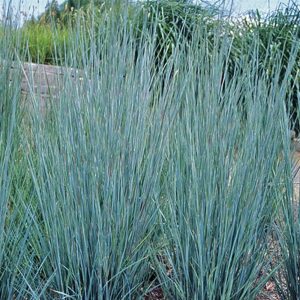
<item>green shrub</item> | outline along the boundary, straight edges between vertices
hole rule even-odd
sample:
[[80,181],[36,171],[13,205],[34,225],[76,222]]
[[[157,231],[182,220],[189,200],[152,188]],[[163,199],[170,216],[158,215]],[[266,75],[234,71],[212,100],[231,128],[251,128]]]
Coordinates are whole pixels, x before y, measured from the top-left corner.
[[43,25],[36,23],[30,23],[21,28],[21,37],[22,41],[20,51],[25,57],[26,60],[38,63],[51,64],[65,64],[61,56],[65,51],[68,46],[69,36],[70,38],[71,32],[66,28],[61,28],[49,25]]

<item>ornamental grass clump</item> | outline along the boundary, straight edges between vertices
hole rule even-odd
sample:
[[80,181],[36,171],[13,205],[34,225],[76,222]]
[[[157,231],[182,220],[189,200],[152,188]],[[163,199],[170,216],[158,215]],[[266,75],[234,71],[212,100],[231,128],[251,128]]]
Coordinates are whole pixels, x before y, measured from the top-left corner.
[[[298,299],[298,276],[297,265],[298,253],[297,226],[293,221],[290,201],[292,196],[289,139],[289,112],[285,104],[286,97],[291,96],[289,91],[292,71],[297,63],[298,43],[293,41],[288,60],[283,59],[282,52],[272,48],[272,68],[264,68],[259,36],[240,44],[242,51],[236,51],[235,37],[229,34],[223,22],[192,22],[190,18],[166,18],[153,13],[153,28],[145,18],[141,27],[135,27],[143,12],[120,5],[116,13],[112,9],[97,20],[97,13],[86,16],[80,13],[62,47],[54,45],[51,57],[58,62],[78,69],[79,78],[66,67],[55,92],[47,97],[34,88],[34,76],[27,76],[29,89],[25,104],[17,105],[20,97],[19,78],[9,79],[11,60],[19,61],[17,49],[10,48],[10,34],[1,35],[0,52],[4,64],[0,64],[0,91],[2,107],[0,123],[0,226],[0,299],[145,299],[154,288],[167,299],[254,299],[273,276],[286,297]],[[157,26],[179,19],[182,26],[167,33],[168,39],[158,46]],[[270,251],[270,244],[278,244],[277,256]],[[286,275],[281,282],[278,278],[278,271]],[[267,43],[266,53],[270,54],[272,45]],[[41,101],[45,101],[45,109],[41,115]],[[184,29],[188,20],[188,38]],[[18,107],[26,112],[20,116]],[[30,58],[30,51],[23,54]]]
[[[172,111],[170,95],[161,88],[162,80],[157,74],[153,79],[150,71],[153,63],[153,43],[145,40],[136,45],[130,28],[112,20],[109,28],[94,41],[90,41],[94,50],[88,58],[81,59],[80,63],[85,62],[83,79],[75,85],[69,74],[65,74],[63,90],[50,108],[52,114],[42,118],[34,114],[32,120],[33,144],[29,159],[31,175],[33,180],[36,200],[38,204],[38,214],[36,218],[36,233],[31,237],[37,262],[42,264],[36,279],[41,282],[51,278],[42,299],[69,297],[76,299],[135,299],[144,295],[148,286],[152,272],[150,262],[157,229],[158,204],[161,193],[160,181],[162,170],[166,135],[172,122],[171,117],[163,116]],[[67,56],[76,66],[76,58],[71,51]],[[79,40],[78,48],[84,50],[86,45]],[[164,67],[166,73],[171,73],[171,64]],[[136,56],[136,47],[140,50]],[[32,99],[35,104],[39,99]]]
[[228,55],[233,41],[224,39],[216,42],[213,53],[207,51],[204,43],[200,44],[195,34],[195,40],[187,55],[181,58],[181,63],[177,71],[177,87],[180,91],[173,101],[181,101],[181,111],[175,121],[169,137],[170,142],[166,157],[168,162],[164,183],[165,189],[164,204],[160,211],[160,222],[165,244],[160,256],[154,258],[163,290],[168,299],[255,299],[268,279],[267,272],[275,272],[269,266],[273,258],[268,248],[274,222],[278,215],[278,207],[285,189],[281,179],[285,176],[285,162],[282,160],[284,145],[288,145],[288,139],[283,140],[283,136],[288,136],[287,126],[288,122],[283,100],[287,92],[289,73],[295,61],[295,55],[291,56],[284,79],[280,81],[277,71],[281,69],[280,58],[275,66],[271,84],[267,73],[259,72],[258,41],[254,41],[247,53],[251,59],[247,60],[242,57],[234,76],[228,76]]

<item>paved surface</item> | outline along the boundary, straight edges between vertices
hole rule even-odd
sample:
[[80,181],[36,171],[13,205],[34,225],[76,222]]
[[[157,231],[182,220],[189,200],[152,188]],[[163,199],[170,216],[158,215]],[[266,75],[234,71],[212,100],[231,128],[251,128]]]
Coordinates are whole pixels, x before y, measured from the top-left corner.
[[[21,91],[25,99],[29,95],[36,95],[40,101],[40,108],[43,112],[48,98],[49,99],[50,97],[55,98],[58,94],[63,88],[66,78],[77,82],[81,80],[83,76],[83,71],[78,69],[47,65],[38,64],[30,63],[23,63],[21,69],[22,74]],[[16,72],[20,72],[20,64],[14,63],[11,68],[11,80],[16,74]]]
[[295,164],[294,167],[294,191],[295,199],[298,203],[299,199],[300,191],[300,152],[296,151],[293,154],[293,159]]

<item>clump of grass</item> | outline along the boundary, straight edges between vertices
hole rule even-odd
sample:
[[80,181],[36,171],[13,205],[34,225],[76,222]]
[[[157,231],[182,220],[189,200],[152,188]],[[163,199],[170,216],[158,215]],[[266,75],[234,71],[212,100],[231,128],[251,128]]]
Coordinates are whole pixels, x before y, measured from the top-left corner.
[[62,57],[57,58],[54,54],[64,53],[64,49],[68,47],[68,43],[70,35],[72,34],[71,30],[65,27],[56,26],[53,24],[46,24],[32,23],[28,22],[27,24],[20,29],[21,38],[22,40],[19,51],[24,57],[27,61],[31,61],[36,63],[51,64],[63,64]]
[[[0,36],[8,44],[0,50],[5,62],[0,77],[0,91],[3,101],[3,121],[0,125],[1,188],[0,277],[0,298],[63,299],[142,299],[153,285],[159,285],[168,299],[254,299],[275,270],[269,270],[270,260],[268,240],[275,224],[282,216],[278,203],[289,203],[289,169],[286,163],[288,148],[288,114],[283,100],[289,93],[290,76],[297,60],[297,45],[293,47],[283,73],[282,52],[275,49],[272,53],[273,64],[271,69],[262,69],[261,42],[258,36],[242,44],[242,52],[236,52],[235,65],[230,64],[236,39],[215,23],[212,37],[210,26],[190,26],[187,39],[183,27],[166,35],[171,38],[171,47],[158,47],[162,60],[157,61],[157,33],[145,18],[141,27],[142,32],[137,39],[136,20],[130,21],[129,16],[140,17],[144,12],[132,13],[132,8],[120,5],[116,13],[109,11],[98,21],[96,12],[87,18],[78,13],[78,22],[73,24],[68,47],[60,47],[54,39],[52,57],[65,64],[81,68],[82,78],[72,79],[70,73],[65,72],[61,91],[48,100],[46,113],[41,115],[39,109],[40,95],[30,93],[27,100],[33,103],[29,121],[24,119],[22,125],[17,118],[17,104],[19,97],[18,80],[9,81],[9,66],[16,53],[9,45],[9,34]],[[282,248],[288,264],[293,248],[297,254],[293,235],[283,235]],[[154,26],[187,18],[175,18],[171,10],[171,21],[163,15],[153,15]],[[283,234],[293,232],[288,210],[284,210],[285,222],[281,229]],[[294,259],[288,281],[295,280]]]
[[[283,151],[282,135],[287,133],[286,114],[282,100],[288,88],[288,81],[279,81],[276,71],[269,86],[269,74],[259,73],[258,44],[254,44],[247,50],[252,59],[243,63],[234,76],[230,76],[222,71],[226,66],[232,41],[226,39],[214,47],[215,52],[211,53],[204,47],[192,47],[187,55],[188,59],[183,58],[178,69],[176,86],[181,91],[174,100],[182,102],[182,108],[171,134],[168,156],[168,169],[165,181],[166,190],[165,206],[161,211],[161,227],[166,245],[159,258],[155,258],[156,264],[162,286],[168,299],[254,299],[268,279],[264,274],[272,258],[268,250],[268,241],[281,199],[283,187],[280,178],[286,175],[283,163],[279,159]],[[243,109],[239,111],[240,99],[243,99]],[[280,70],[280,62],[273,68]],[[197,38],[194,45],[199,45]],[[290,64],[294,63],[292,58]]]
[[[291,55],[296,55],[299,61],[299,51],[297,54],[293,53],[293,48],[299,37],[299,22],[300,14],[299,5],[293,1],[287,1],[289,3],[280,5],[277,9],[267,15],[263,15],[258,11],[254,11],[248,14],[247,18],[243,18],[235,23],[232,31],[235,37],[234,45],[231,57],[233,65],[237,62],[234,60],[242,55],[246,55],[248,47],[252,44],[253,40],[258,41],[259,45],[259,50],[260,70],[268,70],[269,75],[274,74],[273,67],[277,67],[276,59],[281,59],[281,69],[277,71],[280,75],[280,80],[284,80],[285,73],[288,66]],[[297,93],[298,87],[298,77],[299,77],[297,64],[294,64],[291,73],[291,78],[289,85],[288,94],[284,97],[290,118],[290,126],[295,128],[298,135],[299,130],[298,105]],[[277,56],[280,52],[280,57]]]
[[[91,54],[91,60],[84,59],[87,63],[92,60],[93,64],[84,66],[85,75],[82,81],[75,86],[66,73],[63,91],[52,108],[53,114],[49,121],[33,118],[33,132],[34,152],[29,155],[30,167],[39,209],[39,216],[36,220],[36,227],[42,234],[34,233],[32,238],[36,247],[35,252],[39,262],[44,262],[39,274],[39,280],[50,278],[49,286],[43,297],[73,297],[77,299],[132,299],[143,295],[152,272],[150,266],[151,244],[155,243],[157,211],[156,204],[160,195],[160,179],[164,154],[164,140],[169,124],[161,115],[168,107],[167,96],[157,95],[161,82],[159,76],[153,79],[150,72],[153,61],[153,45],[148,41],[141,42],[138,57],[135,52],[136,46],[130,28],[116,23],[114,19],[110,27],[91,44],[101,47],[101,62],[97,50]],[[87,44],[80,44],[79,47],[85,48]]]

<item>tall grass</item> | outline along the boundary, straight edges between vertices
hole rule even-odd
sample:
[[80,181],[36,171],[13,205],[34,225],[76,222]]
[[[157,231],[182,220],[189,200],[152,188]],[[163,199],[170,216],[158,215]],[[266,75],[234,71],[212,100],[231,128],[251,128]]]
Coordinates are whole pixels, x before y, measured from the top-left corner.
[[300,296],[300,276],[299,272],[300,262],[300,237],[299,190],[299,160],[293,161],[289,160],[289,149],[285,149],[285,176],[283,177],[285,189],[280,202],[281,206],[282,215],[277,227],[278,243],[280,246],[280,250],[279,254],[282,260],[282,264],[281,267],[275,275],[274,273],[274,281],[276,282],[278,293],[281,299],[298,299]]
[[[250,13],[248,17],[241,20],[234,24],[233,32],[236,37],[234,42],[235,46],[231,56],[234,64],[236,57],[239,57],[243,51],[248,49],[244,44],[251,44],[254,39],[259,43],[259,56],[261,69],[268,69],[271,75],[273,73],[272,69],[278,65],[274,60],[276,56],[280,53],[281,67],[278,71],[280,75],[280,81],[284,78],[288,64],[291,55],[296,55],[299,61],[299,53],[292,54],[293,48],[299,37],[299,24],[300,12],[299,5],[293,1],[289,1],[287,5],[282,4],[274,11],[267,15],[263,15],[258,11]],[[286,101],[287,108],[290,112],[290,126],[295,128],[297,135],[299,131],[298,100],[297,92],[298,88],[298,66],[294,63],[291,73],[291,80],[289,83],[288,95]]]
[[[64,88],[59,97],[59,101],[52,106],[52,116],[46,119],[33,118],[33,144],[34,152],[28,157],[40,214],[36,219],[36,230],[33,234],[36,254],[39,263],[46,261],[41,268],[39,276],[40,282],[50,277],[49,287],[43,297],[47,298],[72,297],[76,299],[133,299],[144,295],[151,273],[150,264],[151,246],[154,242],[158,212],[156,205],[161,194],[160,180],[164,154],[164,139],[170,125],[162,115],[169,107],[168,95],[158,95],[161,84],[161,77],[152,78],[150,73],[153,62],[153,46],[151,41],[144,41],[136,46],[131,30],[113,20],[105,33],[98,36],[98,40],[92,42],[93,49],[101,49],[91,53],[90,59],[83,60],[86,64],[84,70],[86,74],[81,82],[74,86],[69,74],[65,75]],[[85,49],[86,45],[79,40],[78,48]],[[68,53],[75,64],[77,58]],[[136,57],[136,47],[140,48]]]
[[[0,299],[12,299],[13,295],[17,299],[24,297],[24,290],[26,290],[26,284],[24,280],[30,268],[30,262],[26,266],[27,270],[23,269],[26,262],[26,256],[25,245],[28,235],[27,227],[30,221],[28,211],[22,207],[23,203],[19,188],[14,180],[15,176],[15,170],[19,168],[18,153],[20,144],[18,139],[19,135],[19,127],[20,80],[20,74],[16,73],[13,77],[10,73],[12,60],[15,56],[15,52],[11,38],[13,31],[7,26],[3,28],[3,34],[0,45]],[[22,182],[17,179],[18,183]]]
[[[83,77],[75,80],[67,70],[64,76],[59,94],[48,99],[46,113],[41,116],[39,108],[40,96],[31,92],[26,99],[34,106],[28,113],[30,118],[19,122],[17,110],[20,95],[17,78],[10,83],[9,66],[16,50],[9,47],[9,33],[0,37],[8,44],[1,48],[3,61],[0,84],[4,108],[1,123],[0,161],[1,165],[0,299],[143,299],[155,286],[162,289],[166,299],[254,299],[281,265],[290,265],[294,268],[285,281],[291,286],[297,277],[291,253],[297,255],[291,216],[285,208],[291,195],[288,118],[284,99],[289,93],[289,82],[297,56],[298,45],[294,44],[283,75],[282,70],[282,52],[274,50],[272,69],[262,69],[259,36],[246,43],[232,68],[230,57],[235,40],[223,29],[216,26],[212,35],[210,24],[192,27],[189,39],[183,39],[184,32],[178,31],[170,52],[168,47],[159,49],[164,59],[157,65],[157,38],[155,28],[159,20],[154,19],[152,29],[145,19],[138,40],[135,25],[128,17],[133,12],[124,5],[115,16],[112,12],[99,21],[92,15],[87,19],[80,18],[73,29],[68,48],[54,47],[53,57],[62,58],[66,65],[81,68]],[[280,228],[282,257],[270,268],[274,256],[270,251],[274,230]],[[119,21],[120,13],[124,22]]]
[[36,23],[29,23],[23,26],[20,33],[22,37],[21,48],[19,49],[19,53],[22,53],[25,59],[36,63],[53,64],[63,64],[64,62],[61,56],[58,60],[55,54],[63,52],[66,47],[68,47],[69,36],[72,34],[72,31],[65,28],[58,27],[53,25],[44,25]]
[[[233,77],[226,73],[226,65],[232,41],[224,39],[221,46],[215,45],[214,49],[221,49],[209,54],[205,45],[201,48],[191,47],[187,55],[188,59],[182,58],[178,71],[177,84],[182,90],[179,100],[182,104],[182,111],[176,122],[171,136],[168,156],[168,169],[165,181],[166,191],[165,208],[161,210],[161,227],[166,245],[159,258],[155,259],[165,294],[171,299],[254,299],[266,281],[265,273],[272,258],[268,250],[268,241],[281,199],[282,189],[281,177],[285,175],[284,164],[280,159],[283,149],[283,136],[287,136],[287,124],[283,100],[288,86],[286,81],[280,82],[276,71],[272,76],[271,86],[268,80],[268,74],[259,74],[258,45],[255,41],[248,51],[251,60],[242,62],[242,69],[236,69]],[[239,110],[242,98],[243,109]],[[194,45],[199,45],[197,38]],[[276,70],[281,66],[275,65]]]

